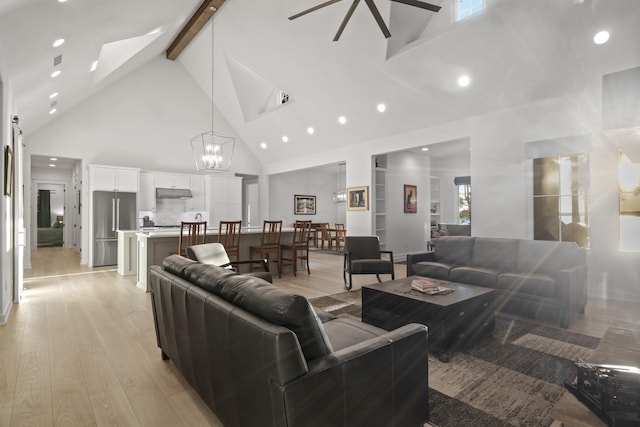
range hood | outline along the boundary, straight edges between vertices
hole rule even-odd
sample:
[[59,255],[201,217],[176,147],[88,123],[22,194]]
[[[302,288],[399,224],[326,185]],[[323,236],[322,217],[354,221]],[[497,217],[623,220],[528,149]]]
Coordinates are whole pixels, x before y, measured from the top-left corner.
[[184,199],[193,197],[192,193],[190,189],[166,188],[156,188],[156,199]]

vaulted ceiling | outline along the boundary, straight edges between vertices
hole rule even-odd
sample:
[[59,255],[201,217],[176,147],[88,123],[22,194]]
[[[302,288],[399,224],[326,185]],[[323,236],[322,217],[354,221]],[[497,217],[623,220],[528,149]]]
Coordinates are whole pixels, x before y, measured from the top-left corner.
[[[214,103],[248,146],[264,161],[295,158],[488,112],[584,91],[599,93],[602,75],[640,65],[640,25],[640,0],[486,0],[486,10],[461,22],[452,22],[452,0],[430,1],[443,7],[438,14],[387,0],[374,0],[393,36],[386,40],[364,2],[357,7],[339,42],[331,41],[352,2],[344,0],[292,21],[287,17],[323,2],[319,0],[227,0],[214,16]],[[61,4],[54,0],[3,0],[0,4],[0,37],[25,133],[31,132],[152,58],[162,54],[202,1],[139,0],[70,0]],[[178,58],[206,93],[211,94],[212,33],[209,24]],[[593,44],[593,35],[602,28],[611,32],[611,40],[603,45]],[[61,76],[51,79],[54,57],[62,53]],[[470,86],[462,89],[456,81],[464,73],[471,78]],[[289,95],[289,103],[278,105],[277,97],[281,90]],[[52,42],[62,36],[67,42],[57,49]],[[87,72],[92,61],[100,59],[95,73]],[[385,102],[387,111],[379,113],[375,106]],[[55,91],[61,95],[52,100],[48,96]],[[344,125],[338,122],[339,115],[347,118]],[[53,116],[48,113],[54,107],[59,110]]]

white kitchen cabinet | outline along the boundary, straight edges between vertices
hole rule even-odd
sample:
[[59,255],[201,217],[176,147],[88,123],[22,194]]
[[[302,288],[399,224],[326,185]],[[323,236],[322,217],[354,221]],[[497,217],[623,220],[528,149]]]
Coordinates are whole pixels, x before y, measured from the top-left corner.
[[190,183],[188,188],[191,190],[193,198],[187,200],[186,206],[188,211],[206,211],[205,182],[205,176],[190,176],[189,179]]
[[215,226],[222,220],[229,221],[240,220],[242,217],[242,177],[211,177],[211,191],[210,214],[211,223]]
[[89,165],[90,177],[90,187],[91,191],[116,191],[137,193],[139,189],[139,169],[96,165]]
[[139,208],[139,210],[146,211],[155,211],[156,207],[156,203],[155,190],[156,186],[155,181],[155,174],[147,172],[141,172],[140,175]]
[[190,179],[189,175],[175,174],[156,174],[155,183],[157,188],[171,188],[188,189],[190,186]]
[[137,239],[135,230],[120,231],[120,229],[117,233],[118,237],[117,256],[117,271],[120,275],[124,276],[136,274],[137,270]]

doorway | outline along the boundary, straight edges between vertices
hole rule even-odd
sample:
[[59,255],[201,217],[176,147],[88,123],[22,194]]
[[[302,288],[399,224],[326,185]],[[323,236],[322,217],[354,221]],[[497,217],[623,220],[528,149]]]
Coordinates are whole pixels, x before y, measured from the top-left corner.
[[64,241],[65,198],[66,189],[64,184],[47,184],[39,183],[37,190],[37,201],[36,206],[37,212],[36,216],[37,228],[37,248],[48,247],[64,247]]

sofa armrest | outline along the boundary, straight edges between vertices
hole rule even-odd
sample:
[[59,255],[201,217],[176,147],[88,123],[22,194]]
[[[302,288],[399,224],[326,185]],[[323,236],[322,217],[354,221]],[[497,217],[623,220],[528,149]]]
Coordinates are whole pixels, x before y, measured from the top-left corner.
[[349,426],[382,425],[422,426],[428,419],[428,335],[426,325],[410,324],[307,363],[310,372],[285,384],[274,384],[273,392],[280,395],[273,405],[281,404],[280,411],[286,415],[288,426]]
[[407,277],[414,275],[413,270],[413,264],[420,262],[425,261],[435,262],[435,252],[431,251],[427,252],[414,254],[407,254],[407,260],[406,264],[407,272]]
[[[381,255],[382,254],[385,254],[389,256],[390,261],[393,262],[393,252],[389,250],[380,250]],[[381,257],[382,259],[382,256]]]

